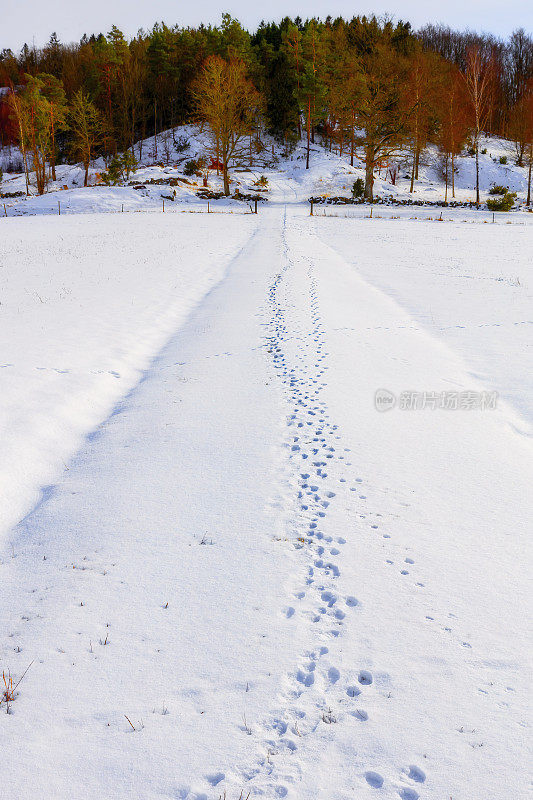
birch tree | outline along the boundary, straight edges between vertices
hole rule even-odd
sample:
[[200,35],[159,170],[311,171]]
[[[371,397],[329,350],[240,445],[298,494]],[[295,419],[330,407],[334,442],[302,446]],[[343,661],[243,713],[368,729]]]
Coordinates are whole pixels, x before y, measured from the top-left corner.
[[480,199],[479,172],[479,145],[481,134],[486,128],[492,109],[493,102],[494,72],[492,59],[484,54],[479,46],[474,46],[469,49],[466,56],[466,67],[464,78],[470,101],[472,117],[472,135],[475,152],[476,170],[476,203],[479,207]]

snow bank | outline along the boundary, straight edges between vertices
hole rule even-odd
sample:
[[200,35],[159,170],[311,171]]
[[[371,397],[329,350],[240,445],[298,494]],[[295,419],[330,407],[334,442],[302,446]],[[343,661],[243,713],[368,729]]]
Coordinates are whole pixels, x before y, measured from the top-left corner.
[[4,533],[37,501],[39,487],[54,480],[87,434],[107,416],[116,402],[132,388],[159,349],[203,296],[224,274],[227,264],[255,228],[255,217],[210,215],[122,215],[3,220],[0,261],[0,487],[2,498],[0,533]]

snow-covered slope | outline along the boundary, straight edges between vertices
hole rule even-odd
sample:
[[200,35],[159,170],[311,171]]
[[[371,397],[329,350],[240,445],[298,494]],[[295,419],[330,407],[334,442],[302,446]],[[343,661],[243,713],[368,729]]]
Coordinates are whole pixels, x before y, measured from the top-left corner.
[[[157,139],[157,150],[153,137],[134,145],[139,167],[126,183],[138,183],[136,190],[130,185],[114,187],[95,185],[106,168],[102,157],[94,162],[90,171],[90,187],[83,188],[83,171],[79,165],[60,165],[57,169],[57,180],[43,197],[25,197],[25,181],[23,175],[6,173],[0,189],[0,194],[12,195],[18,192],[23,196],[4,198],[8,215],[31,214],[58,214],[58,200],[64,213],[111,211],[161,210],[165,197],[167,210],[195,206],[206,208],[206,200],[196,196],[203,187],[203,176],[185,176],[183,171],[186,161],[206,154],[207,134],[190,124],[160,134]],[[271,201],[307,202],[310,196],[350,196],[355,178],[364,178],[363,164],[358,158],[352,168],[346,153],[341,157],[316,143],[311,146],[310,170],[305,170],[305,146],[303,141],[289,154],[270,137],[263,133],[261,153],[253,153],[252,163],[244,163],[232,171],[231,191],[257,193],[256,182],[261,175],[268,177],[269,187],[263,195]],[[423,154],[414,193],[410,194],[410,160],[406,152],[375,173],[375,193],[377,197],[433,203],[444,201],[445,189],[436,148],[430,146]],[[482,141],[480,160],[481,201],[486,201],[491,185],[502,185],[517,193],[517,209],[523,208],[527,194],[527,168],[516,166],[512,144],[506,140],[487,138]],[[475,158],[465,154],[456,160],[455,196],[449,187],[448,202],[469,203],[475,200]],[[209,174],[206,188],[216,192],[222,190],[222,178],[213,170]],[[218,205],[242,208],[243,203],[219,200]],[[6,163],[17,156],[10,150],[0,155]],[[176,144],[187,145],[184,151],[176,151]],[[500,158],[508,159],[506,164],[500,164]],[[397,176],[392,184],[392,173]]]

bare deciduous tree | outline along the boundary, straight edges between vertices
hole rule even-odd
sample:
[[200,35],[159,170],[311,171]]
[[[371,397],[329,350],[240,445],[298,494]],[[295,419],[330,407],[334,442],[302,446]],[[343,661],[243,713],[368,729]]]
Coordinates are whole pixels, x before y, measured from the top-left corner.
[[482,133],[486,128],[491,113],[493,101],[494,77],[494,65],[491,57],[487,57],[478,45],[469,49],[466,56],[466,67],[464,78],[470,101],[472,112],[472,133],[476,163],[476,205],[480,204],[479,174],[479,141]]
[[50,112],[50,104],[44,93],[45,84],[40,78],[25,74],[26,85],[18,91],[13,89],[9,97],[9,102],[12,114],[16,122],[19,135],[19,140],[25,164],[26,176],[26,186],[28,192],[28,161],[27,156],[30,152],[37,190],[40,195],[45,192],[48,180],[47,169],[47,162],[50,155],[52,124],[52,118]]
[[445,180],[445,203],[448,198],[448,189],[451,179],[452,197],[455,197],[455,159],[460,153],[466,141],[469,128],[466,89],[463,79],[458,67],[448,62],[444,66],[441,76],[441,84],[439,88],[439,97],[438,112],[439,122],[437,142],[443,157],[443,173]]
[[366,199],[373,201],[374,170],[378,162],[395,154],[406,136],[406,124],[414,110],[416,101],[406,95],[406,77],[408,65],[407,61],[385,45],[377,45],[372,52],[364,55],[361,60],[361,72],[363,84],[357,107],[357,125],[363,132],[359,142],[364,146],[365,169],[365,185],[364,194]]
[[101,114],[80,88],[73,99],[70,111],[70,128],[73,136],[72,151],[73,155],[81,160],[85,168],[84,187],[88,185],[88,173],[90,162],[94,156],[97,149],[102,143],[105,131]]
[[194,85],[193,93],[198,117],[209,126],[211,137],[211,153],[222,161],[222,169],[225,195],[230,195],[229,180],[229,168],[238,158],[246,156],[247,146],[246,139],[254,128],[255,121],[260,111],[260,96],[248,77],[245,62],[234,57],[227,61],[218,56],[212,56],[205,62],[202,72]]

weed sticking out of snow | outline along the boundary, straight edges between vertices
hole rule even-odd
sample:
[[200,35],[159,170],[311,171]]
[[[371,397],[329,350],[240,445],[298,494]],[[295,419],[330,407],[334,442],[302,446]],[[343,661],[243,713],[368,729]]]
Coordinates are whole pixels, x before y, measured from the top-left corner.
[[14,702],[18,695],[18,688],[24,679],[30,668],[34,662],[30,662],[30,663],[16,683],[15,683],[12,675],[10,671],[6,672],[2,671],[2,680],[0,684],[0,707],[4,706],[7,714],[11,714],[11,704]]

